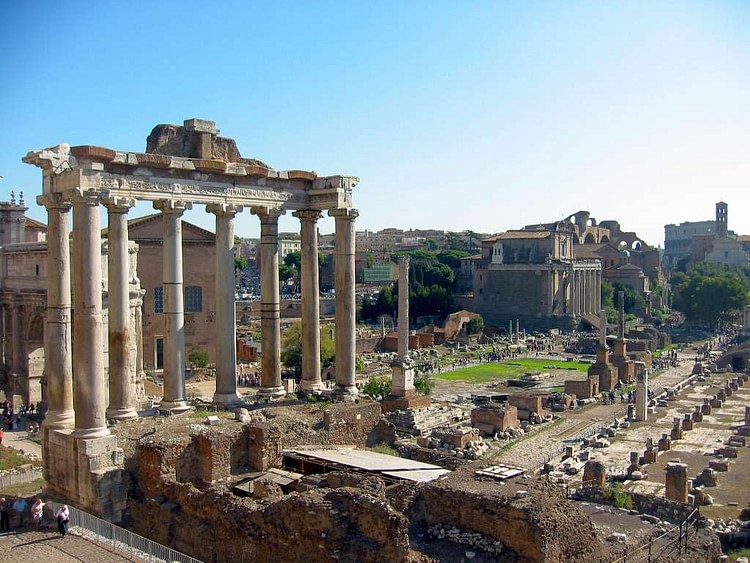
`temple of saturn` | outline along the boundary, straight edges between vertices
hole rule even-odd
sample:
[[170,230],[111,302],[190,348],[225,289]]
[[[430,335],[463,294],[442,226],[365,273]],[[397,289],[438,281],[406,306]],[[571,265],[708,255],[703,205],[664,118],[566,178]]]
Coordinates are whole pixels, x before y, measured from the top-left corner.
[[[241,401],[237,392],[234,301],[234,229],[236,217],[246,208],[261,221],[261,288],[262,376],[259,396],[271,399],[283,395],[280,354],[280,308],[278,266],[278,217],[289,210],[300,220],[302,245],[302,389],[312,392],[322,388],[319,349],[319,309],[317,223],[324,210],[335,219],[336,238],[335,397],[349,400],[358,394],[355,384],[355,220],[359,213],[352,206],[352,189],[359,179],[340,175],[323,177],[312,171],[276,171],[255,160],[241,157],[233,140],[219,136],[214,122],[190,118],[183,126],[159,125],[148,138],[145,154],[87,145],[71,147],[66,144],[29,152],[23,160],[43,169],[43,193],[37,199],[48,211],[48,279],[44,342],[48,408],[43,429],[45,476],[50,486],[85,507],[116,521],[125,502],[121,476],[122,452],[107,427],[107,418],[129,419],[137,416],[135,374],[142,370],[142,354],[131,354],[132,342],[139,340],[129,319],[131,281],[136,275],[128,261],[128,211],[140,200],[150,201],[163,215],[163,279],[164,347],[163,397],[158,409],[171,415],[188,409],[185,387],[185,367],[181,215],[195,204],[202,204],[216,219],[216,387],[213,401],[228,407]],[[108,367],[104,359],[100,206],[106,207],[108,222]],[[69,253],[69,215],[72,209],[72,248]],[[109,370],[108,390],[104,370]]]

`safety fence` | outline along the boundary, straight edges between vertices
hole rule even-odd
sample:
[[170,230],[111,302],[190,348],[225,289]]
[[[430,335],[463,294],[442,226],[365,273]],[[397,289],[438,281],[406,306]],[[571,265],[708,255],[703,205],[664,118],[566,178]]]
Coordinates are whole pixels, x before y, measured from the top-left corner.
[[30,483],[43,478],[43,468],[39,467],[32,467],[21,470],[10,470],[0,474],[0,490],[4,490],[14,486]]
[[[115,525],[88,513],[69,506],[70,517],[69,529],[83,537],[101,544],[106,544],[110,545],[119,552],[126,553],[137,560],[158,563],[162,562],[173,563],[201,563],[201,561]],[[62,504],[56,503],[47,503],[53,506],[53,513],[56,514]]]
[[623,556],[611,563],[655,563],[662,560],[669,554],[676,553],[680,555],[687,553],[689,535],[699,516],[699,511],[695,508],[688,517],[677,525],[657,536],[650,538],[640,545],[630,550]]

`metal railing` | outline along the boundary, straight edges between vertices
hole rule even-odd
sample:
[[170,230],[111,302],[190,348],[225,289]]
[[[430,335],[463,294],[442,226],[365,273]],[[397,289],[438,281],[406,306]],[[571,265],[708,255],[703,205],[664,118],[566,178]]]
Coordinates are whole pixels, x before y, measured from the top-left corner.
[[658,562],[662,557],[669,553],[676,551],[680,554],[686,553],[688,548],[688,536],[690,529],[694,525],[700,514],[697,508],[690,513],[690,515],[678,525],[659,535],[650,539],[646,542],[625,554],[611,563],[644,562],[651,563]]
[[0,490],[3,490],[15,486],[32,482],[43,478],[43,467],[33,467],[23,470],[13,470],[0,474]]
[[[98,543],[110,545],[119,552],[126,553],[138,560],[157,563],[165,562],[170,563],[202,563],[201,561],[144,537],[136,534],[97,517],[68,505],[70,514],[69,529],[83,537]],[[56,514],[61,505],[60,503],[47,503],[53,507],[53,514]]]

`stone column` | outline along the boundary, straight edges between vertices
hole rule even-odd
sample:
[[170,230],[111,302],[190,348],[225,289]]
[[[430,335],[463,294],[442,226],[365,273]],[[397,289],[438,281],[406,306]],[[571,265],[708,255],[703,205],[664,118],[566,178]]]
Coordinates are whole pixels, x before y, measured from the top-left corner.
[[154,201],[154,208],[162,211],[163,225],[163,295],[164,343],[163,397],[159,407],[161,411],[175,413],[189,409],[186,401],[185,378],[184,307],[182,244],[182,226],[181,217],[184,212],[192,208],[192,203],[169,200]]
[[261,397],[271,398],[282,397],[285,393],[281,379],[280,340],[280,305],[278,269],[279,263],[278,234],[278,218],[284,211],[278,208],[254,207],[250,211],[259,217],[261,224],[261,327],[262,339],[261,343],[262,359],[262,365],[261,386],[258,393]]
[[106,197],[101,201],[108,210],[108,320],[109,368],[109,404],[106,415],[117,420],[125,420],[137,417],[134,375],[130,352],[134,336],[130,320],[130,306],[128,232],[127,215],[129,209],[135,205],[135,199],[118,197]]
[[358,393],[355,380],[355,317],[356,313],[355,288],[355,220],[358,215],[357,209],[332,209],[327,214],[335,218],[336,238],[336,261],[335,265],[336,303],[336,341],[335,345],[336,353],[336,378],[337,384],[336,395],[346,400],[354,398]]
[[687,503],[688,499],[688,477],[687,473],[688,465],[674,462],[668,462],[666,467],[665,488],[665,498],[682,503]]
[[551,317],[553,314],[553,308],[555,292],[555,283],[554,285],[555,277],[553,272],[553,268],[551,262],[548,266],[548,283],[549,285],[547,293],[547,297],[548,301],[547,306],[547,315]]
[[13,297],[11,312],[12,348],[12,360],[10,374],[9,389],[13,395],[18,393],[19,381],[24,374],[23,362],[22,361],[24,347],[23,326],[23,305],[21,293],[16,293]]
[[111,434],[106,425],[106,409],[107,403],[104,373],[102,295],[101,233],[98,192],[75,189],[65,193],[73,205],[73,310],[74,314],[73,331],[73,365],[75,401],[75,425],[74,436],[87,439],[106,436]]
[[236,213],[243,211],[241,206],[220,203],[207,205],[206,210],[216,216],[216,332],[215,336],[216,348],[216,387],[213,402],[232,407],[241,402],[237,389],[236,366],[236,334],[234,256],[234,220]]
[[69,227],[69,212],[72,205],[61,198],[60,194],[50,194],[37,197],[37,203],[46,207],[48,215],[47,250],[47,304],[44,335],[45,363],[44,371],[47,389],[47,410],[44,421],[45,428],[72,429],[74,425],[71,329],[71,285]]
[[409,355],[409,268],[410,260],[409,256],[399,256],[398,261],[399,270],[398,313],[398,357],[392,364],[392,396],[407,397],[414,393],[414,371]]
[[301,286],[302,308],[302,367],[301,388],[307,392],[324,389],[321,379],[320,341],[319,286],[317,231],[317,220],[322,216],[320,210],[300,210],[292,214],[301,221]]
[[648,376],[647,371],[644,369],[638,372],[636,376],[636,382],[635,421],[646,421],[648,412]]
[[599,344],[606,349],[606,341],[607,319],[607,315],[606,310],[602,309],[599,311],[600,325],[600,340]]

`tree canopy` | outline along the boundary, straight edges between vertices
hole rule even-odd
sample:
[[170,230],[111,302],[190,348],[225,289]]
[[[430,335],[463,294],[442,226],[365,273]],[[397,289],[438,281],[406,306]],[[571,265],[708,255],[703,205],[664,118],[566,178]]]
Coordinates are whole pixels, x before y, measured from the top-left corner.
[[747,271],[728,267],[714,263],[702,262],[689,274],[679,272],[673,275],[670,281],[674,295],[674,308],[683,313],[689,322],[715,324],[729,321],[740,313],[750,301],[750,281]]
[[[296,322],[287,329],[283,336],[281,350],[281,359],[286,368],[293,370],[297,374],[301,373],[302,361],[302,327],[301,322]],[[321,367],[328,367],[334,363],[335,355],[335,344],[331,336],[330,326],[320,326],[320,347]]]

